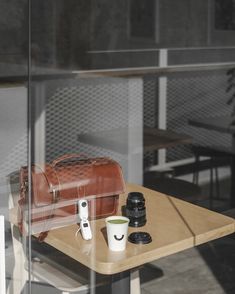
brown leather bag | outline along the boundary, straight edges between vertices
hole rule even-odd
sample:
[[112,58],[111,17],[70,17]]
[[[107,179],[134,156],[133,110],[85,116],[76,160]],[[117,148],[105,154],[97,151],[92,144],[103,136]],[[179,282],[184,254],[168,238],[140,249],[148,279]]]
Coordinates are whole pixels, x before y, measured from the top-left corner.
[[[115,214],[117,211],[119,194],[124,193],[125,187],[121,168],[117,162],[108,158],[89,158],[75,154],[69,154],[58,158],[50,164],[32,166],[32,183],[31,214],[31,234],[40,233],[39,239],[42,241],[47,234],[42,232],[47,232],[51,229],[78,222],[78,209],[77,203],[79,198],[87,198],[89,207],[89,215],[90,219],[100,218]],[[21,232],[29,231],[27,223],[28,217],[27,209],[28,183],[28,167],[22,167],[20,173],[20,198],[18,202],[18,224]]]

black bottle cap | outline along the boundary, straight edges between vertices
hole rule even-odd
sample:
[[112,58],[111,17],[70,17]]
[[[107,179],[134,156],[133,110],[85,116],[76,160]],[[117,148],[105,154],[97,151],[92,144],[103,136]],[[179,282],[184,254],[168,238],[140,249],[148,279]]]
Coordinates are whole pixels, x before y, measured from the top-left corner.
[[145,232],[135,232],[131,233],[128,237],[128,241],[135,244],[147,244],[153,241],[152,240],[152,239],[149,233]]

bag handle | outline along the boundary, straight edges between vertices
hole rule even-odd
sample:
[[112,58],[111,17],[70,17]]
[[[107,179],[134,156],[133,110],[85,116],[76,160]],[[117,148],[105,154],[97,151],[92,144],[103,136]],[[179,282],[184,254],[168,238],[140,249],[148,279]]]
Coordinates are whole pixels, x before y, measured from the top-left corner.
[[51,166],[54,167],[59,163],[65,160],[74,158],[87,159],[88,159],[88,156],[84,154],[80,153],[82,154],[71,153],[73,154],[66,154],[59,157],[52,161]]

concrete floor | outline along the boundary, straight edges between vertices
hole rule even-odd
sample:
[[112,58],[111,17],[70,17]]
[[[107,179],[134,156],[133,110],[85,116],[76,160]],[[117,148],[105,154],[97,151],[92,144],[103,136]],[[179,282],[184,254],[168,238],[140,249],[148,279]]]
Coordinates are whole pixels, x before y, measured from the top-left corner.
[[[235,234],[207,243],[161,259],[150,264],[161,269],[163,273],[163,275],[146,282],[142,279],[142,294],[212,294],[235,294]],[[220,180],[220,194],[221,200],[213,201],[213,210],[224,213],[223,212],[229,210],[229,198],[230,184],[229,179]],[[209,204],[208,195],[209,197],[209,189],[208,185],[201,186],[203,196],[205,198],[198,201],[198,205],[208,208]]]
[[163,276],[148,282],[142,281],[142,294],[202,294],[230,294],[235,293],[235,240],[231,238],[227,237],[195,248],[190,249],[159,260],[152,263],[151,264],[160,268],[163,272]]

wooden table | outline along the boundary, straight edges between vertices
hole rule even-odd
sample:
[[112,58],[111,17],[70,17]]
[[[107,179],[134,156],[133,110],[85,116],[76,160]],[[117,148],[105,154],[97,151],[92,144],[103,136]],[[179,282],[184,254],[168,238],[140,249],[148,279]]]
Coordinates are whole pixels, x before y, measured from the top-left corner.
[[189,119],[189,124],[196,127],[203,128],[216,131],[223,133],[227,133],[232,135],[232,144],[229,149],[230,153],[230,154],[234,154],[234,156],[232,156],[231,163],[231,178],[230,199],[230,203],[231,207],[235,207],[235,125],[231,125],[232,121],[231,117],[227,115],[228,116],[210,117],[193,119]]
[[93,221],[91,223],[94,238],[90,241],[83,240],[81,236],[75,237],[75,233],[77,229],[77,225],[62,228],[51,231],[45,241],[47,243],[91,269],[99,273],[113,276],[112,293],[126,294],[130,292],[128,287],[130,270],[139,266],[157,259],[204,243],[230,234],[235,231],[235,223],[234,219],[228,217],[191,204],[183,201],[137,185],[129,184],[128,183],[126,193],[120,196],[119,210],[118,214],[121,214],[121,207],[125,204],[127,193],[131,191],[138,191],[144,193],[146,201],[147,224],[143,227],[137,228],[129,228],[129,233],[136,231],[144,231],[149,232],[152,237],[152,242],[146,245],[137,245],[127,242],[127,248],[124,252],[116,253],[109,250],[106,239],[105,223],[104,219]]

